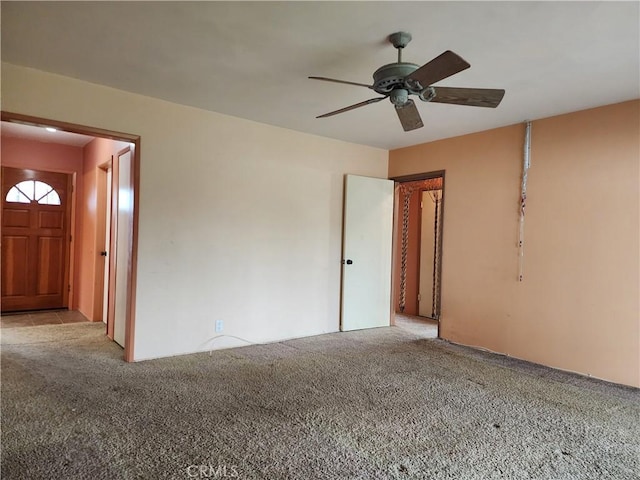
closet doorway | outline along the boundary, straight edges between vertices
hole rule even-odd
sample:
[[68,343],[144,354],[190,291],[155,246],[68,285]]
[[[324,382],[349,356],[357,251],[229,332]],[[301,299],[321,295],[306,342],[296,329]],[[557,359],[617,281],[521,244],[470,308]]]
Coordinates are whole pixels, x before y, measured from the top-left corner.
[[444,189],[445,171],[429,173],[393,178],[396,183],[397,219],[395,236],[394,303],[394,310],[396,314],[413,317],[419,317],[439,321],[441,312],[442,241],[443,237],[444,201]]

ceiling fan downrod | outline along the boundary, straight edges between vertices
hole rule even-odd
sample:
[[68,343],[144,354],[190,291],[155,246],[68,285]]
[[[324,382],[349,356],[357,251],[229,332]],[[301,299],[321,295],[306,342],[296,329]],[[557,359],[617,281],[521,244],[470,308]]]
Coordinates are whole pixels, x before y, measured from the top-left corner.
[[402,51],[405,46],[412,40],[411,34],[407,32],[398,32],[391,34],[388,38],[389,42],[398,50],[398,58],[397,63],[402,63]]
[[402,52],[404,48],[411,41],[412,37],[410,33],[404,32],[397,32],[389,35],[388,40],[398,51],[398,55],[397,62],[385,65],[376,70],[373,75],[374,84],[373,85],[373,90],[382,95],[388,95],[394,90],[400,88],[409,90],[411,94],[418,94],[419,90],[414,89],[404,81],[408,76],[419,68],[419,65],[402,61]]

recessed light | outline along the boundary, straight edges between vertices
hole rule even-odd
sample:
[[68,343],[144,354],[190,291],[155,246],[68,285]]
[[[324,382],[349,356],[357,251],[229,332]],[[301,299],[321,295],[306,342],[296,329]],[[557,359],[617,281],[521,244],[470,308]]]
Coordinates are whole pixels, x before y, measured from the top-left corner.
[[55,128],[51,127],[46,127],[45,129],[49,132],[56,132],[57,130]]

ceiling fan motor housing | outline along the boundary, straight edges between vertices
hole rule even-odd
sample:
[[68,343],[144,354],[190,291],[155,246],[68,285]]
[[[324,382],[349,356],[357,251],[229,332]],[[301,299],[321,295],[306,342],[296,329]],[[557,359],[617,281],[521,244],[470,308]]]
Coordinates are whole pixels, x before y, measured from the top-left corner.
[[395,63],[385,65],[376,70],[373,75],[374,83],[373,90],[381,94],[387,94],[395,89],[399,88],[408,90],[413,94],[419,94],[421,90],[411,88],[412,86],[407,84],[405,78],[419,68],[419,65],[405,62]]

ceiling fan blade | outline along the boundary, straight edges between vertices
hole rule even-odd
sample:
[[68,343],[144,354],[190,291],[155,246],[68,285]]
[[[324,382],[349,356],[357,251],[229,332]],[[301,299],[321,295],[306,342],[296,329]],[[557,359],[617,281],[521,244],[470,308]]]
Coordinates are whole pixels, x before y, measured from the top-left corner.
[[395,106],[396,111],[399,119],[404,131],[409,131],[417,129],[423,127],[423,123],[413,100],[409,100],[402,106]]
[[361,86],[369,88],[374,88],[372,87],[374,86],[365,84],[354,82],[340,80],[324,77],[310,76],[307,78],[311,79],[325,81],[343,84],[353,85],[357,86]]
[[500,103],[506,91],[502,89],[459,88],[451,87],[433,87],[436,96],[430,100],[431,102],[483,107],[496,108]]
[[346,107],[315,117],[318,118],[323,118],[331,116],[342,113],[361,107],[378,102],[388,97],[379,97],[371,99]]
[[407,80],[411,83],[418,82],[423,89],[439,81],[466,69],[471,65],[452,51],[447,50],[443,53],[407,76]]

